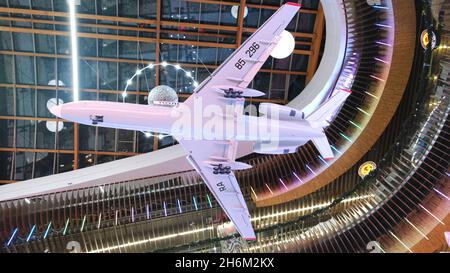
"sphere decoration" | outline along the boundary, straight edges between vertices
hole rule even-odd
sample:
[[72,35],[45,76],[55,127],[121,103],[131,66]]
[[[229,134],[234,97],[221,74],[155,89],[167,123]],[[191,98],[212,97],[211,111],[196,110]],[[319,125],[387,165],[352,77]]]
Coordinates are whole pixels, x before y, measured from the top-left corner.
[[156,67],[161,66],[165,68],[168,67],[172,67],[176,69],[177,70],[182,70],[187,78],[189,78],[191,81],[192,86],[195,88],[198,86],[198,83],[194,78],[191,72],[183,68],[178,64],[171,64],[164,61],[158,64],[151,63],[145,67],[141,69],[138,69],[135,73],[131,78],[127,80],[125,89],[122,93],[122,96],[124,100],[127,96],[127,90],[129,86],[133,84],[133,80],[143,72],[148,69],[153,69]]
[[53,132],[60,132],[64,127],[64,123],[61,121],[46,121],[46,127],[48,131]]
[[[237,19],[239,14],[239,7],[238,5],[234,5],[233,7],[232,5],[231,11],[231,15],[235,18]],[[248,13],[248,9],[249,8],[245,7],[244,12],[244,18],[247,17]]]
[[168,86],[164,85],[160,85],[155,87],[149,92],[148,99],[148,104],[151,105],[155,105],[172,106],[176,105],[178,102],[178,97],[176,91],[172,88]]
[[[48,120],[50,121],[46,121],[46,127],[48,131],[55,133],[55,132],[59,132],[64,129],[64,123],[61,121],[56,121]],[[47,109],[49,109],[54,106],[63,104],[65,102],[61,99],[51,98],[47,101],[46,105]]]
[[270,55],[274,58],[279,59],[283,59],[291,55],[295,48],[295,40],[291,33],[285,30],[281,33],[281,37],[278,43],[273,50]]

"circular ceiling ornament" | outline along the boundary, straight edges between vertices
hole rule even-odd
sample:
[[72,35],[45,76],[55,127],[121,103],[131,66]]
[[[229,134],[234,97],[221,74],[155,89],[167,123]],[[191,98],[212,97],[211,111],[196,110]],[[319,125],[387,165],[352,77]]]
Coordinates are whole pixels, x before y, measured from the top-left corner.
[[48,120],[50,121],[46,121],[46,126],[47,130],[54,133],[56,132],[60,132],[64,127],[64,123],[61,121],[54,121]]
[[160,85],[155,87],[149,92],[148,99],[148,104],[151,105],[174,106],[178,104],[178,97],[176,91],[172,88],[166,85]]
[[272,51],[270,55],[274,58],[279,59],[283,59],[287,57],[292,54],[295,48],[295,40],[292,34],[285,30],[281,33],[281,37],[278,43]]
[[[238,18],[239,12],[239,7],[238,5],[234,5],[233,7],[232,5],[231,11],[231,15],[236,19]],[[248,14],[248,9],[249,8],[245,7],[244,12],[244,18],[246,18]]]

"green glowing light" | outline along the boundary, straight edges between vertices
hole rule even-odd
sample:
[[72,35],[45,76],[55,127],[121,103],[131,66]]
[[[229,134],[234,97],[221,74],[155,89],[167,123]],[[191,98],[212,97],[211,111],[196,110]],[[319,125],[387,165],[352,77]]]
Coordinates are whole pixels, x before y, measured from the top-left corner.
[[352,121],[349,120],[350,123],[359,129],[362,130],[362,127]]

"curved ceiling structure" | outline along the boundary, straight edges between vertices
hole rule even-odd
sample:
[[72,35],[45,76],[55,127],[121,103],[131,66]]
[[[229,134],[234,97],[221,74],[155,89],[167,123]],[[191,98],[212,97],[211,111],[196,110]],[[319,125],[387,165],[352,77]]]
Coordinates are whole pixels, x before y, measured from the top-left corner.
[[[22,6],[14,2],[0,3],[0,63],[13,67],[12,73],[0,72],[0,127],[4,133],[0,134],[0,182],[8,184],[0,187],[0,252],[67,252],[67,242],[78,241],[82,252],[408,252],[441,252],[450,250],[443,233],[449,230],[450,200],[448,138],[450,60],[448,56],[450,5],[444,1],[399,1],[383,0],[377,5],[364,0],[342,0],[338,1],[303,1],[303,7],[289,28],[296,40],[295,53],[286,60],[270,59],[252,83],[252,88],[264,90],[264,99],[252,99],[247,103],[256,107],[261,102],[275,102],[311,112],[337,90],[345,89],[354,91],[325,130],[336,157],[331,163],[323,159],[311,143],[301,146],[296,153],[284,155],[254,155],[251,143],[240,145],[239,158],[255,167],[235,173],[249,208],[257,240],[250,242],[242,240],[199,176],[186,161],[184,152],[170,137],[152,134],[150,138],[140,132],[106,131],[64,121],[64,129],[50,134],[40,128],[47,122],[62,122],[45,111],[41,104],[51,98],[69,100],[72,87],[66,63],[68,56],[68,12],[55,0],[49,5]],[[127,1],[109,0],[91,5],[84,3],[77,8],[81,49],[80,62],[86,70],[81,75],[80,95],[86,99],[120,101],[123,89],[127,88],[127,101],[144,103],[149,87],[162,84],[174,85],[181,101],[190,95],[194,77],[199,82],[254,31],[284,1],[183,1]],[[158,69],[141,76],[134,87],[125,86],[127,73],[149,62],[157,64]],[[192,79],[158,65],[164,62],[177,63],[193,74]],[[368,160],[377,167],[364,176],[357,169]],[[437,45],[420,43],[423,33],[437,36]],[[248,8],[248,14],[230,12],[235,5]],[[41,75],[49,67],[56,67],[47,73],[54,76],[53,82]],[[22,62],[32,62],[34,69],[21,68]],[[29,49],[22,43],[28,39],[32,45]],[[24,9],[30,10],[30,15],[19,15]]]

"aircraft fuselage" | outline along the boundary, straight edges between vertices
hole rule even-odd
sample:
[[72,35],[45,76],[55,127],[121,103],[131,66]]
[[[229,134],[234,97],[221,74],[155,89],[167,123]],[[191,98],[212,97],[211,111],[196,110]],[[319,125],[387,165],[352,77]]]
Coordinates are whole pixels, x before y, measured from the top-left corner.
[[91,101],[80,101],[53,107],[51,111],[59,117],[82,124],[121,129],[134,130],[148,132],[155,132],[172,135],[176,138],[224,141],[233,139],[240,141],[255,141],[268,142],[272,141],[283,142],[293,142],[304,143],[313,138],[323,134],[321,128],[314,128],[305,120],[282,120],[270,118],[241,115],[229,115],[221,113],[191,113],[184,112],[183,104],[173,107],[153,105],[145,105],[126,103]]

